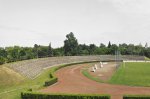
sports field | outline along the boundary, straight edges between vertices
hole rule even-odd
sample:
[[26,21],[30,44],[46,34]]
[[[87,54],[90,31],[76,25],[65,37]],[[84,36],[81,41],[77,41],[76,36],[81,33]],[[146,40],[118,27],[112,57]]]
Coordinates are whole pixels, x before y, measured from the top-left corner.
[[116,72],[112,77],[109,82],[113,84],[119,84],[133,86],[150,86],[150,63],[142,62],[137,62],[139,63],[133,62],[132,63],[128,63],[122,64],[122,65]]

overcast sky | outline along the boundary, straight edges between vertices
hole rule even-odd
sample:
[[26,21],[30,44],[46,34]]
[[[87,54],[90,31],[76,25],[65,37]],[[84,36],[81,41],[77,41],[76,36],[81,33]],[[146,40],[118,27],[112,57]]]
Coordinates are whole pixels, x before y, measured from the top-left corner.
[[33,46],[34,44],[47,45],[51,42],[53,47],[58,47],[63,46],[63,41],[67,38],[65,37],[69,32],[73,32],[79,43],[84,44],[82,43],[88,44],[93,43],[97,45],[101,43],[107,44],[110,41],[117,44],[120,43],[125,43],[129,44],[130,43],[137,44],[142,43],[144,46],[147,41],[150,46],[150,0],[0,0],[0,46],[4,47],[5,46],[12,46],[16,45],[23,46]]

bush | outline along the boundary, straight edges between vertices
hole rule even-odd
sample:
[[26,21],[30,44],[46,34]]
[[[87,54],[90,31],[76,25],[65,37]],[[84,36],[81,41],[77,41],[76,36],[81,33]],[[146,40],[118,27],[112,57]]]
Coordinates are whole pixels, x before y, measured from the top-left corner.
[[32,91],[32,88],[29,88],[28,91]]
[[23,92],[25,93],[21,93],[21,98],[24,99],[110,99],[110,96],[108,95],[98,95],[84,94],[80,95],[82,94],[43,94],[37,93],[27,92]]
[[4,64],[5,62],[5,58],[1,57],[0,58],[0,65]]
[[59,79],[55,77],[55,78],[50,79],[52,80],[46,81],[45,82],[45,86],[49,86],[57,82],[58,80]]
[[51,73],[49,74],[50,78],[53,78],[53,75]]
[[125,95],[124,94],[123,99],[150,99],[150,96],[142,95]]

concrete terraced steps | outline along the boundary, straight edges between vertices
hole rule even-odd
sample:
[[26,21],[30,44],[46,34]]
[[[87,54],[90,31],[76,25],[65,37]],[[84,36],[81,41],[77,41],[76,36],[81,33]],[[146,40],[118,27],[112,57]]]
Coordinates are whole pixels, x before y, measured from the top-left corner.
[[[34,59],[22,61],[11,63],[7,64],[8,66],[21,74],[31,79],[33,79],[37,77],[45,68],[49,68],[53,66],[56,66],[60,64],[65,64],[69,63],[85,61],[85,62],[88,61],[98,61],[102,60],[100,61],[114,60],[115,58],[115,56],[113,55],[96,55],[94,56],[70,56],[56,57],[52,57],[44,58]],[[126,56],[121,56],[120,59],[123,60],[144,60],[144,56],[130,56],[124,55]]]

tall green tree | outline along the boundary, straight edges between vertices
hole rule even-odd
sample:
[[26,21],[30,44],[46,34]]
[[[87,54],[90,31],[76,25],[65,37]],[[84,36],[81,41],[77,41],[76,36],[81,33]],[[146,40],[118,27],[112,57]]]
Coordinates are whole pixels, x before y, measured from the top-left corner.
[[97,48],[95,44],[90,44],[89,47],[89,51],[90,53],[88,54],[92,55],[95,54],[96,48]]
[[53,56],[53,50],[51,46],[51,43],[49,43],[48,50],[48,56],[51,56],[49,57]]
[[58,48],[53,49],[53,56],[64,56],[64,48],[62,47]]
[[145,49],[144,54],[146,57],[150,58],[150,47],[149,47]]
[[105,48],[106,46],[102,43],[101,42],[99,47],[101,48]]
[[119,51],[120,51],[122,55],[126,55],[127,53],[127,51],[128,45],[124,43],[123,44],[119,44]]
[[7,51],[3,48],[1,46],[0,51],[0,57],[2,57],[6,58],[7,56]]
[[5,62],[5,58],[1,56],[0,57],[0,65],[4,64]]
[[114,54],[116,53],[114,52],[118,50],[118,46],[116,44],[112,44],[110,50],[111,54],[115,55]]
[[109,40],[108,47],[109,49],[111,46],[111,42]]
[[36,56],[36,58],[38,58],[38,54],[39,46],[36,44],[34,44],[34,52]]
[[145,48],[148,48],[148,43],[146,43],[145,46]]
[[70,33],[66,35],[66,40],[64,42],[64,54],[68,56],[73,56],[78,54],[78,42],[76,38],[73,33],[74,32],[70,32]]
[[82,55],[89,55],[89,46],[85,44],[79,44],[78,47],[78,51],[79,53],[77,54]]
[[112,47],[110,40],[107,47],[108,49],[106,50],[108,50],[106,54],[112,54],[111,51],[111,45]]

